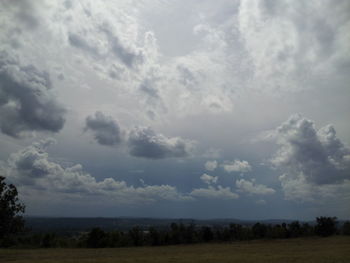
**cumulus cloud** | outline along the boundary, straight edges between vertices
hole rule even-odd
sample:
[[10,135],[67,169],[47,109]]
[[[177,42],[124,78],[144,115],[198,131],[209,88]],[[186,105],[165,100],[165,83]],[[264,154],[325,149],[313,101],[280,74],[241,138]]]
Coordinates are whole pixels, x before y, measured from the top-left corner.
[[173,157],[186,157],[190,155],[193,149],[194,145],[193,141],[183,139],[179,137],[167,137],[161,134],[157,134],[150,128],[141,127],[143,128],[136,128],[130,132],[128,140],[129,151],[132,156],[141,157],[153,159],[159,159]]
[[313,122],[299,115],[293,115],[277,129],[277,137],[280,148],[271,161],[274,166],[278,168],[282,168],[289,176],[296,177],[302,174],[305,178],[307,182],[315,184],[330,184],[339,182],[350,178],[350,149],[346,146],[337,138],[335,129],[331,124],[317,130]]
[[144,184],[140,187],[129,186],[125,181],[118,181],[112,178],[107,178],[101,181],[97,181],[93,176],[84,171],[83,167],[79,164],[68,167],[64,167],[58,163],[51,160],[47,151],[47,147],[56,141],[49,139],[37,142],[11,155],[5,164],[3,164],[2,169],[8,179],[15,183],[19,187],[40,191],[57,193],[75,198],[98,196],[103,200],[107,199],[111,201],[115,204],[127,204],[150,203],[160,200],[168,200],[172,201],[187,200],[191,200],[191,197],[179,193],[175,187],[168,185],[148,185]]
[[335,193],[337,187],[342,190],[346,184],[348,184],[350,177],[350,148],[343,144],[339,138],[337,138],[335,129],[331,124],[317,130],[313,122],[298,114],[292,116],[285,122],[277,128],[277,143],[281,146],[271,161],[274,167],[280,170],[283,174],[280,178],[280,180],[287,199],[299,199],[308,200],[315,199],[315,194],[320,195],[327,196],[327,192]]
[[252,170],[251,165],[247,162],[249,161],[242,160],[244,161],[237,160],[232,161],[234,162],[226,162],[223,164],[222,165],[223,169],[227,172],[239,172],[244,173],[248,172]]
[[213,161],[207,161],[205,164],[205,169],[209,171],[213,171],[217,168],[218,164],[219,163],[215,160]]
[[346,31],[348,31],[350,18],[349,12],[350,6],[348,1],[340,1],[336,2],[329,0],[323,1],[321,5],[318,1],[297,2],[293,1],[286,1],[278,2],[274,1],[244,0],[240,3],[238,17],[238,29],[251,62],[255,80],[259,82],[259,87],[266,86],[266,88],[295,90],[306,86],[301,84],[309,81],[313,83],[318,82],[325,74],[342,75],[345,71],[341,68],[348,67],[350,58],[346,43],[348,37]]
[[255,183],[255,180],[250,181],[242,179],[236,181],[236,187],[237,187],[239,191],[244,192],[251,194],[260,195],[265,195],[274,194],[275,192],[275,190],[264,185]]
[[114,146],[120,143],[122,139],[121,130],[117,122],[110,116],[105,115],[101,112],[97,111],[94,116],[88,116],[85,121],[86,123],[85,130],[88,130],[92,132],[96,141],[101,145]]
[[51,82],[48,72],[42,72],[32,65],[22,66],[17,58],[4,51],[0,53],[0,127],[2,132],[10,136],[17,137],[26,131],[46,131],[57,132],[62,129],[65,121],[64,116],[65,111],[61,105],[59,105],[51,91]]
[[231,191],[230,187],[223,187],[219,185],[216,187],[212,186],[208,186],[208,188],[199,188],[193,189],[190,195],[197,198],[214,199],[221,199],[226,200],[235,199],[239,198],[239,195]]
[[205,173],[201,175],[200,178],[203,182],[209,185],[212,184],[216,184],[218,179],[218,177],[216,176],[211,176]]

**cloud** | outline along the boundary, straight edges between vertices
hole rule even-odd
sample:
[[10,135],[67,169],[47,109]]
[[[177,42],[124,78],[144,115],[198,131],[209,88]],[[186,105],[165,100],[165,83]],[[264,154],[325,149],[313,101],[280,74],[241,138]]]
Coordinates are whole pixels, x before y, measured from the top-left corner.
[[263,195],[267,195],[274,194],[275,192],[275,190],[264,185],[260,184],[256,184],[254,180],[250,181],[242,179],[236,181],[236,187],[240,190],[238,191],[245,192],[250,194]]
[[143,55],[141,51],[133,50],[130,48],[125,47],[117,35],[115,35],[112,31],[111,25],[104,23],[105,24],[101,26],[101,31],[105,33],[109,42],[111,51],[128,67],[132,67],[143,62]]
[[36,10],[35,5],[36,3],[33,2],[28,0],[24,0],[18,1],[19,0],[16,0],[12,1],[7,1],[3,3],[4,9],[10,9],[15,14],[15,18],[29,29],[33,29],[37,28],[40,23],[40,21],[38,17],[34,15]]
[[218,164],[216,160],[212,161],[207,161],[205,164],[205,169],[209,171],[213,171],[217,168]]
[[75,47],[83,50],[89,53],[94,56],[100,56],[98,48],[92,45],[82,37],[78,34],[74,33],[68,33],[68,39],[70,44]]
[[256,204],[261,205],[266,205],[266,201],[264,199],[260,199],[256,201]]
[[51,83],[49,75],[46,71],[42,72],[32,65],[22,66],[16,57],[10,55],[6,52],[2,51],[0,54],[0,128],[3,133],[13,137],[19,137],[24,131],[46,131],[57,132],[61,130],[65,121],[64,117],[65,110],[56,100],[51,91]]
[[209,185],[212,184],[216,184],[218,179],[218,177],[216,176],[211,176],[209,175],[204,173],[204,174],[201,175],[200,178],[203,182]]
[[190,192],[190,196],[197,198],[216,199],[221,199],[226,200],[235,199],[239,198],[239,195],[231,191],[232,190],[228,187],[223,187],[219,185],[217,187],[209,186],[207,187],[209,188],[199,188],[193,189],[191,193]]
[[247,56],[251,59],[251,68],[258,87],[264,86],[268,89],[275,89],[295,90],[306,87],[305,83],[311,83],[307,86],[313,87],[315,83],[328,82],[324,75],[332,76],[328,79],[332,80],[335,75],[344,75],[344,68],[349,68],[350,56],[346,47],[347,37],[346,31],[349,27],[350,6],[348,1],[340,1],[336,3],[330,0],[323,1],[321,5],[318,1],[299,2],[291,1],[273,2],[275,1],[243,0],[240,4],[238,16],[238,32],[247,52]]
[[130,132],[128,140],[129,151],[132,156],[148,158],[153,159],[158,159],[174,157],[186,157],[190,155],[194,147],[194,142],[192,141],[183,139],[179,137],[167,137],[161,134],[157,134],[150,128],[136,128]]
[[252,169],[248,161],[242,160],[244,161],[236,160],[232,161],[234,162],[225,162],[225,163],[221,165],[226,172],[239,172],[243,173],[251,171]]
[[328,125],[318,130],[315,127],[313,122],[299,115],[293,115],[277,129],[277,142],[280,146],[280,148],[271,161],[274,166],[283,170],[288,176],[297,177],[302,174],[308,183],[319,184],[328,184],[337,183],[350,178],[350,149],[346,146],[337,138],[335,129],[332,125]]
[[292,116],[285,122],[277,128],[277,143],[281,146],[271,160],[272,166],[284,174],[279,177],[286,199],[309,201],[336,195],[338,192],[338,198],[344,195],[344,189],[348,188],[350,176],[350,148],[344,145],[336,135],[336,131],[331,124],[317,130],[313,122],[298,114]]
[[94,197],[98,197],[102,200],[108,200],[114,204],[144,204],[156,202],[157,200],[180,201],[191,200],[191,197],[179,193],[175,187],[168,185],[148,185],[144,184],[140,187],[129,186],[125,181],[118,181],[112,178],[106,178],[102,181],[98,181],[91,175],[83,170],[82,165],[78,164],[68,167],[64,167],[50,158],[47,149],[51,144],[56,142],[52,139],[37,142],[11,155],[5,164],[2,165],[2,169],[8,179],[13,182],[19,187],[38,191],[42,191],[41,195],[45,193],[60,194],[66,197],[68,196],[74,199]]
[[85,130],[91,131],[94,135],[95,140],[102,145],[113,146],[117,145],[122,141],[122,137],[121,130],[117,122],[110,116],[106,116],[101,112],[97,111],[94,116],[88,116],[85,121],[86,123]]

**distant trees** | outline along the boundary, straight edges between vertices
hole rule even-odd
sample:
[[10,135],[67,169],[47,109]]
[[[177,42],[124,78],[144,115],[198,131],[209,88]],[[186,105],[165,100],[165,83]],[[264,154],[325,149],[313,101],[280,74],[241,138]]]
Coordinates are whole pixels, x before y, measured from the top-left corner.
[[18,192],[16,188],[13,184],[6,184],[4,176],[0,176],[0,246],[7,246],[12,244],[10,239],[11,235],[19,232],[24,229],[24,221],[21,215],[25,211],[25,207],[20,201],[18,197]]
[[335,217],[318,217],[316,218],[317,224],[315,228],[315,231],[317,235],[325,237],[328,236],[335,234],[337,230],[336,226],[337,224],[337,218]]
[[144,228],[136,226],[128,230],[124,231],[119,230],[107,231],[100,228],[94,228],[87,232],[67,235],[66,233],[25,233],[17,236],[17,244],[23,247],[83,247],[94,248],[115,247],[138,246],[154,246],[201,243],[216,242],[237,242],[242,240],[294,238],[318,235],[323,236],[327,236],[335,234],[350,234],[350,221],[345,222],[338,230],[336,218],[332,217],[320,217],[316,219],[316,224],[301,223],[297,220],[289,223],[275,224],[256,223],[252,225],[245,225],[234,223],[227,225],[205,225],[197,226],[192,223],[187,224],[179,223],[173,223],[167,227],[163,226],[162,227],[152,226],[148,228]]

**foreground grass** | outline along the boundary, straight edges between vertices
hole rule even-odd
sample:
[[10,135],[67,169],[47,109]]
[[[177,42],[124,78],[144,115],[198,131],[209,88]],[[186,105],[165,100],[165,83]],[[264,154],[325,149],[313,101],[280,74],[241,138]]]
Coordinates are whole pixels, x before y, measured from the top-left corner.
[[75,262],[98,263],[109,263],[116,262],[120,263],[135,262],[151,263],[164,262],[186,262],[190,263],[201,262],[207,263],[244,262],[306,262],[310,263],[334,262],[341,263],[350,262],[350,237],[342,236],[335,237],[280,240],[264,240],[245,242],[239,242],[231,244],[208,244],[155,247],[112,248],[98,249],[0,249],[0,262],[29,263],[46,263],[50,262],[71,263]]

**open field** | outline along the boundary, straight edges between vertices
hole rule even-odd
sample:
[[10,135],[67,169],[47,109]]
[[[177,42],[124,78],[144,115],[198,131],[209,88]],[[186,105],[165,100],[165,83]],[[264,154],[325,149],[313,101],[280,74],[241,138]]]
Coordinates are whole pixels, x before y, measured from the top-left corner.
[[4,262],[22,263],[26,262],[35,263],[61,262],[65,263],[86,262],[92,263],[133,262],[192,262],[216,263],[235,262],[306,262],[310,263],[333,262],[341,263],[350,262],[350,237],[342,236],[322,238],[308,238],[284,240],[264,240],[245,242],[239,242],[231,244],[210,244],[186,245],[159,247],[115,248],[95,249],[0,249],[0,263]]

